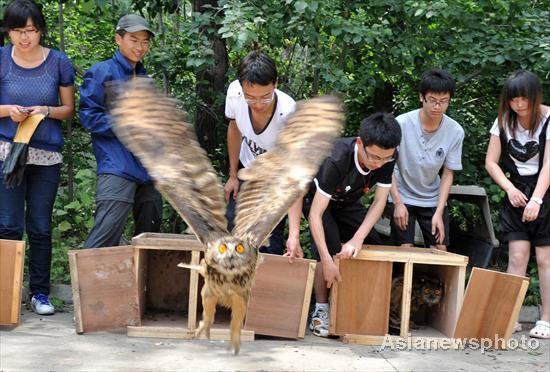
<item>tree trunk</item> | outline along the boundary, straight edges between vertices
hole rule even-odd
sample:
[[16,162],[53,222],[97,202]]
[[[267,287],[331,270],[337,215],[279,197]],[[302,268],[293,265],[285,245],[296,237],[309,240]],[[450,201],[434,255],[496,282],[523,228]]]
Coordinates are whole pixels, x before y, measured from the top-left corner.
[[388,82],[384,82],[381,86],[376,86],[374,94],[374,102],[375,110],[378,111],[389,112],[389,113],[393,112],[393,98],[395,91],[395,87]]
[[[163,36],[159,38],[160,46],[161,44],[162,49],[166,49],[166,43],[164,35],[165,33],[164,19],[163,18],[162,12],[159,12],[157,17],[158,21],[158,26],[160,30],[160,32]],[[161,66],[163,81],[163,87],[164,93],[169,94],[171,90],[170,83],[170,78],[169,78],[167,69],[165,65]]]
[[[214,53],[214,63],[199,69],[196,72],[196,92],[198,100],[195,115],[195,126],[198,139],[201,145],[209,154],[214,154],[216,148],[225,140],[225,136],[220,136],[221,128],[225,127],[224,105],[223,94],[225,93],[226,77],[228,66],[228,59],[225,41],[221,38],[217,32],[219,25],[211,24],[209,27],[215,31],[209,33],[205,26],[201,31],[207,35]],[[218,7],[217,0],[193,0],[193,12],[203,12],[210,8],[203,8],[206,4],[215,8]]]
[[[74,197],[74,163],[72,147],[72,118],[66,119],[67,127],[67,132],[66,137],[68,141],[68,146],[66,147],[67,171],[67,181],[68,197],[69,201],[73,201]],[[60,51],[65,52],[64,20],[64,13],[63,2],[59,0],[58,11],[58,19],[60,38],[60,42],[59,47]]]

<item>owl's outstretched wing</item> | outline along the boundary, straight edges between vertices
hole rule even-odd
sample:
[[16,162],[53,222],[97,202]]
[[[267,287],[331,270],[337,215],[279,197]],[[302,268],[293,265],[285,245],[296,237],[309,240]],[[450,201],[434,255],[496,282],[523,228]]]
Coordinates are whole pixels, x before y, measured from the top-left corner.
[[310,182],[317,172],[322,162],[329,154],[333,143],[342,131],[344,116],[341,101],[332,95],[299,102],[295,112],[289,116],[285,127],[279,134],[275,147],[257,158],[251,166],[240,171],[238,177],[245,182],[238,195],[236,219],[233,235],[247,242],[252,246],[258,248],[269,235],[295,201],[306,193]]
[[184,114],[177,106],[178,102],[157,90],[152,79],[137,78],[124,84],[111,111],[114,121],[113,130],[122,143],[139,159],[155,182],[155,186],[166,198],[191,228],[203,244],[227,235],[227,224],[224,214],[225,207],[221,185],[205,151],[201,148],[191,125],[185,122]]

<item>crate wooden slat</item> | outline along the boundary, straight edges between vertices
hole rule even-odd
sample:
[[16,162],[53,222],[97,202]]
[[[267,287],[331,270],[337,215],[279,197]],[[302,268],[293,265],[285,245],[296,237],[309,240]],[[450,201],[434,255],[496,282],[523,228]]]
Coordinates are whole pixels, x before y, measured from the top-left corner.
[[200,251],[204,251],[203,245],[198,241],[194,235],[171,234],[163,233],[142,233],[132,239],[132,246],[141,249],[177,250],[191,251],[193,250]]
[[514,324],[517,320],[529,283],[528,278],[474,267],[467,288],[461,313],[459,317],[454,335],[455,338],[473,338],[477,339],[486,338],[495,340],[495,336],[508,340],[512,336]]
[[450,336],[454,334],[456,323],[459,318],[461,308],[463,304],[464,296],[464,285],[466,277],[466,268],[461,266],[456,269],[450,266],[434,266],[433,269],[445,284],[444,290],[446,294],[443,298],[437,312],[433,313],[432,323],[436,329],[440,330],[445,335]]
[[[197,338],[195,336],[195,332],[186,327],[169,326],[153,326],[141,327],[129,326],[127,330],[127,335],[130,337],[144,337],[178,339],[206,339],[206,335],[202,334]],[[230,338],[229,329],[225,328],[212,328],[210,331],[210,340],[229,340]],[[247,342],[248,341],[254,341],[255,335],[254,331],[241,330],[241,341]]]
[[468,257],[431,248],[405,248],[390,246],[366,245],[362,249],[358,254],[357,259],[361,259],[383,261],[420,263],[438,265],[447,265],[466,266],[468,262]]
[[350,344],[369,345],[373,346],[382,345],[386,345],[389,349],[393,345],[404,345],[403,340],[409,344],[417,347],[418,348],[429,348],[446,350],[449,349],[459,349],[461,344],[460,341],[455,339],[442,337],[412,336],[406,338],[399,336],[374,336],[366,335],[348,334],[343,337],[343,343]]
[[140,321],[137,293],[135,289],[135,282],[133,248],[129,246],[102,248],[69,251],[69,259],[75,316],[76,329],[77,333],[82,333],[118,329],[124,328],[128,325],[138,325]]
[[302,259],[295,259],[293,263],[289,263],[287,257],[260,253],[259,264],[256,271],[255,278],[248,305],[245,326],[245,330],[251,330],[258,334],[297,339],[304,337],[312,289],[316,262],[312,260]]
[[25,241],[4,240],[0,239],[0,325],[18,325],[20,321],[20,314],[25,250]]

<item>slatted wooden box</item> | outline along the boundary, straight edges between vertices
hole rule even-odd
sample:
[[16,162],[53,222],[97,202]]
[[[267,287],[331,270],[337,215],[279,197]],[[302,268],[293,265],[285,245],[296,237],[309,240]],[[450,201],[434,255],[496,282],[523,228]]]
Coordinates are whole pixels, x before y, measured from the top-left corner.
[[[466,342],[486,340],[493,340],[489,346],[496,348],[506,348],[507,342],[510,338],[528,287],[528,278],[477,268],[472,271],[465,294],[464,292],[466,257],[433,249],[372,246],[365,246],[356,259],[338,261],[343,281],[337,284],[331,296],[330,332],[334,334],[343,336],[343,342],[372,345],[381,345],[389,340],[392,344],[401,338],[408,344],[415,344],[458,348]],[[441,278],[444,283],[445,295],[440,305],[430,311],[430,327],[414,330],[409,329],[411,288],[413,278],[417,271],[428,272]],[[387,336],[392,272],[396,265],[403,265],[404,279],[404,289],[402,299],[401,329],[399,336]],[[356,301],[362,296],[371,296],[370,300]],[[360,309],[348,311],[358,304]],[[341,313],[352,315],[349,320]],[[364,273],[368,269],[372,273]]]
[[[467,257],[432,249],[377,246],[365,246],[355,259],[337,260],[342,277],[342,282],[336,284],[331,292],[330,333],[334,335],[346,336],[349,341],[356,335],[368,336],[371,343],[382,343],[388,331],[389,323],[392,273],[397,265],[403,266],[404,277],[400,337],[407,337],[410,331],[413,336],[452,337],[463,300]],[[422,331],[409,330],[411,291],[414,273],[429,270],[431,274],[440,277],[444,284],[444,296],[440,305],[429,310],[429,327],[423,327]]]
[[[193,236],[173,234],[155,234],[145,233],[134,238],[131,246],[126,246],[69,251],[69,256],[77,333],[122,329],[127,331],[128,336],[140,337],[193,338],[197,324],[200,283],[198,272],[176,267],[179,262],[188,262],[198,264],[203,247]],[[226,325],[215,324],[211,332],[212,339],[229,339],[229,332]],[[243,341],[253,340],[253,332],[243,331],[241,337]]]
[[[204,248],[193,235],[146,233],[132,238],[136,271],[136,278],[138,297],[138,305],[141,321],[139,325],[127,327],[127,336],[134,337],[194,338],[198,322],[202,315],[202,311],[200,303],[200,291],[203,282],[196,271],[177,267],[178,263],[183,262],[198,265]],[[211,332],[211,339],[229,340],[229,312],[219,308]],[[255,338],[253,332],[243,330],[241,334],[242,341],[251,341]]]
[[[203,281],[197,272],[177,267],[179,261],[198,265],[204,249],[194,236],[145,233],[134,238],[131,246],[81,250],[76,250],[69,253],[77,333],[105,330],[126,329],[129,337],[192,338],[202,314],[200,293]],[[260,254],[262,263],[258,268],[247,311],[246,325],[241,334],[242,341],[254,340],[255,330],[262,334],[296,339],[304,336],[313,282],[315,261],[298,259],[291,265],[286,257]],[[228,324],[231,312],[218,306],[215,322],[211,332],[211,339],[229,340]]]
[[25,251],[25,241],[4,240],[0,239],[0,325],[15,326],[19,324],[20,320],[21,301]]

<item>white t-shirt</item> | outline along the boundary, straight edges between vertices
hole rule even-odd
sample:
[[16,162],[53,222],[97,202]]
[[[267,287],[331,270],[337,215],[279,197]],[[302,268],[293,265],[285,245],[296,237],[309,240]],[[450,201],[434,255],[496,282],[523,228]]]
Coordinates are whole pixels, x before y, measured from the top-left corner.
[[235,120],[238,128],[242,135],[242,140],[239,158],[241,162],[245,167],[249,167],[256,157],[273,148],[275,144],[277,136],[284,126],[287,115],[295,110],[296,103],[290,96],[275,88],[275,93],[277,101],[273,115],[267,125],[262,132],[256,133],[252,125],[249,107],[245,100],[241,85],[237,79],[230,84],[227,92],[225,108],[225,114],[228,119]]
[[[510,151],[511,142],[513,137],[505,122],[504,125],[509,145],[508,146],[508,151],[517,168],[520,175],[527,176],[537,174],[539,167],[539,158],[540,158],[538,142],[541,131],[544,124],[550,114],[550,110],[547,111],[532,138],[529,134],[530,133],[519,124],[516,132],[515,139],[519,144],[515,143],[514,147],[529,160],[523,161],[515,158],[513,152]],[[498,126],[498,117],[490,130],[490,134],[500,137],[500,130]],[[546,141],[550,140],[550,124],[549,124],[546,131]]]

